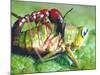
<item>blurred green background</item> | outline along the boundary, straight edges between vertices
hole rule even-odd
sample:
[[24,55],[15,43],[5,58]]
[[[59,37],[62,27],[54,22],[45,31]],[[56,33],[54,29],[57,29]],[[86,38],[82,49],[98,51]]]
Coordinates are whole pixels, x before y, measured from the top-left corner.
[[[64,56],[59,56],[61,57],[54,59],[56,60],[51,60],[46,62],[40,63],[35,60],[30,56],[23,56],[15,54],[12,53],[11,58],[11,73],[15,74],[16,73],[29,73],[46,72],[53,72],[58,71],[79,70],[85,70],[96,69],[96,6],[84,5],[65,4],[46,3],[31,2],[27,2],[19,1],[12,0],[11,11],[12,11],[16,13],[20,16],[23,16],[27,14],[31,14],[34,11],[42,9],[46,9],[57,8],[62,14],[63,15],[69,10],[72,8],[74,8],[66,17],[65,19],[66,23],[70,24],[74,24],[74,25],[78,26],[82,25],[87,27],[89,29],[89,33],[87,38],[81,48],[76,51],[75,54],[76,56],[77,54],[77,58],[79,62],[79,66],[78,67],[72,66],[68,63],[69,62],[62,57]],[[14,23],[17,19],[15,17],[11,16],[12,20],[11,23],[12,25],[11,24],[12,27]]]

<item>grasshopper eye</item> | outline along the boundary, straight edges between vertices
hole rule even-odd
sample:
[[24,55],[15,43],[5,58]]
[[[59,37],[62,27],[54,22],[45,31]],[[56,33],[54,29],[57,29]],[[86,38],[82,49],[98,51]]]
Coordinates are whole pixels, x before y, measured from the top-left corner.
[[88,32],[88,29],[87,28],[83,28],[81,34],[83,38],[85,37]]

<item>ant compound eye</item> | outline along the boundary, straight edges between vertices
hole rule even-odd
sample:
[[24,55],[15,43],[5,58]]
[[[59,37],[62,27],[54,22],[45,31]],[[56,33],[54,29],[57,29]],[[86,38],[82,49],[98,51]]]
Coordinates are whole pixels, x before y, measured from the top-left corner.
[[83,38],[85,37],[88,32],[88,29],[87,28],[83,28],[81,34]]

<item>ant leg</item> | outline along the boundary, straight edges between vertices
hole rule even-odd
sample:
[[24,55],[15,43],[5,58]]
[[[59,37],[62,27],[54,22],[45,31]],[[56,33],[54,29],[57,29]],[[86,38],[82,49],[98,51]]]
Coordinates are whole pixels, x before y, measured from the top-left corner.
[[[33,49],[34,47],[33,43],[34,45],[33,38],[33,33],[30,27],[30,24],[29,15],[24,17],[26,18],[29,29],[31,41],[31,45]],[[42,61],[42,58],[39,52],[37,51],[39,50],[35,50],[36,53],[40,60]]]
[[[56,44],[57,46],[55,47],[59,47],[60,45],[61,40],[63,42],[61,38],[61,34],[60,33],[57,35],[54,34],[51,39],[50,41],[51,43],[55,43],[56,42]],[[56,39],[57,39],[55,42],[53,41]],[[51,42],[51,40],[52,40],[52,41]]]
[[44,42],[43,49],[46,50],[49,45],[52,44],[51,38],[54,36],[50,34],[49,37],[47,37],[45,41],[47,42]]
[[42,26],[40,21],[37,23],[38,27],[37,28],[39,41],[39,45],[42,49],[43,46],[43,43],[41,38],[41,34],[40,27]]
[[44,62],[46,60],[47,60],[54,55],[59,52],[63,50],[60,50],[63,48],[59,47],[58,46],[59,40],[59,36],[57,36],[53,39],[51,40],[51,39],[53,36],[52,34],[51,38],[49,38],[50,40],[51,42],[49,42],[49,40],[47,41],[48,43],[45,44],[47,45],[48,44],[49,47],[48,50],[50,53],[43,57]]
[[[46,40],[44,41],[44,45],[47,41],[50,36],[52,31],[52,29],[51,26],[50,26],[51,24],[46,22],[44,24],[46,28],[46,36],[47,36]],[[48,29],[50,29],[48,30]],[[49,31],[50,30],[50,31]]]
[[30,24],[29,15],[26,15],[25,18],[26,19],[29,30],[30,34],[31,42],[32,48],[33,46],[33,31],[31,29]]
[[52,30],[52,29],[50,25],[50,23],[46,22],[44,23],[46,27],[47,37],[48,35],[48,31],[49,33],[48,28],[51,32]]
[[[46,38],[46,40],[45,40],[46,42],[44,44],[43,48],[47,48],[49,46],[51,50],[55,50],[57,47],[60,46],[62,40],[60,40],[60,35],[54,37],[54,34],[50,34],[49,37]],[[54,38],[53,37],[54,37]]]
[[75,60],[75,57],[69,46],[65,48],[67,49],[66,50],[69,54],[69,56],[74,63],[74,64],[78,65],[78,62],[76,58]]

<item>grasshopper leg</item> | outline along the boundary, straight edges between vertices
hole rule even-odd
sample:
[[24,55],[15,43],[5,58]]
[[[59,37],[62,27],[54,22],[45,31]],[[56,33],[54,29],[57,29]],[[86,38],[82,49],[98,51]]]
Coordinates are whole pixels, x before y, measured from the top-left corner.
[[[48,60],[56,58],[58,55],[54,56],[52,55],[56,55],[54,54],[58,53],[58,51],[53,51],[47,54],[47,55],[42,58],[42,60],[43,62]],[[53,56],[53,57],[52,58],[52,56]]]
[[69,53],[69,57],[70,57],[74,64],[78,65],[78,62],[73,53],[69,46],[67,47],[66,48],[67,52]]

